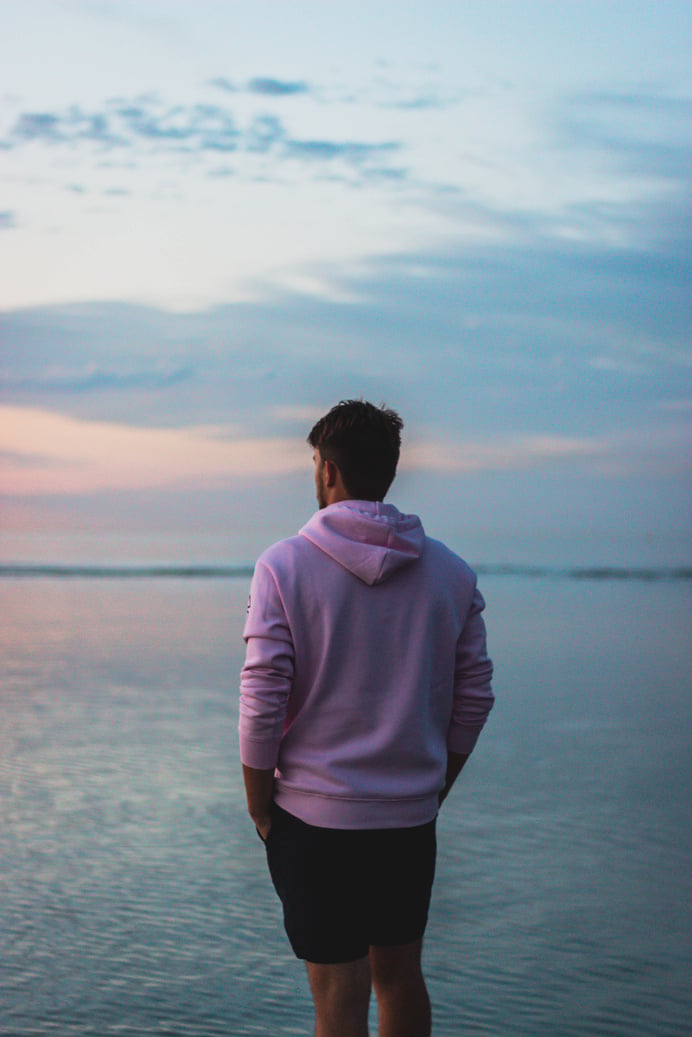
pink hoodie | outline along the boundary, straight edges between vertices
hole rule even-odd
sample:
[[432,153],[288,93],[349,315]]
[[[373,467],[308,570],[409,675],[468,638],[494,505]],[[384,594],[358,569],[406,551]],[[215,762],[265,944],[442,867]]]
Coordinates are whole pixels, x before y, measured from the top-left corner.
[[338,828],[386,828],[422,824],[435,818],[446,772],[447,750],[470,753],[493,704],[482,610],[485,606],[469,566],[441,543],[427,537],[417,516],[401,514],[392,504],[349,500],[320,509],[297,535],[271,547],[257,560],[244,633],[248,651],[241,677],[240,746],[242,763],[257,769],[276,768],[275,802],[309,824]]

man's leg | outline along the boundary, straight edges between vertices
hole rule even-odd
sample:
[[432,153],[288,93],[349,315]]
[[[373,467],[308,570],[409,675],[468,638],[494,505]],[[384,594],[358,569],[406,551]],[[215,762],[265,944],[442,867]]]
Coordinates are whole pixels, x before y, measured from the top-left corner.
[[368,1037],[368,1013],[371,987],[369,960],[367,956],[357,961],[337,964],[319,964],[307,962],[307,971],[315,1007],[316,1022],[315,1037]]
[[421,967],[422,939],[412,943],[396,946],[371,946],[369,954],[372,982],[378,1002],[379,1024],[379,1037],[429,1037],[431,1030],[431,1014],[430,1003]]

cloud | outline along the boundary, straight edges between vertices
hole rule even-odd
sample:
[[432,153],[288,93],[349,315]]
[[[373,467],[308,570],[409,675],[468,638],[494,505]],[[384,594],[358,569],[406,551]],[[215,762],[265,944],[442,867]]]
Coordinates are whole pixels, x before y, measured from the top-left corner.
[[649,176],[676,181],[692,187],[692,98],[673,97],[653,92],[631,92],[583,91],[563,99],[558,116],[558,124],[561,141],[586,153],[600,151],[622,170],[639,177]]
[[286,425],[296,430],[297,434],[301,436],[304,441],[310,428],[316,423],[323,413],[323,409],[318,405],[283,404],[285,405],[275,406],[269,409],[272,421],[276,421],[281,425]]
[[364,175],[367,180],[374,182],[402,183],[409,178],[410,172],[407,168],[370,167],[364,171]]
[[395,142],[373,143],[347,142],[338,142],[322,140],[286,140],[284,152],[289,158],[299,158],[309,161],[332,161],[336,159],[341,159],[353,165],[360,165],[372,158],[391,153],[401,149],[401,144]]
[[308,93],[310,88],[307,83],[301,81],[295,82],[291,82],[283,81],[272,78],[258,77],[250,80],[247,85],[248,90],[252,93],[274,97],[292,96],[298,94]]
[[76,105],[63,112],[49,113],[22,113],[11,129],[8,143],[16,146],[33,141],[72,147],[81,142],[96,144],[107,150],[130,148],[139,142],[147,142],[159,150],[231,151],[238,146],[239,132],[231,115],[220,106],[204,104],[165,106],[155,98],[139,98],[135,102],[113,101],[101,112],[86,112]]
[[[451,498],[493,525],[554,522],[576,529],[583,523],[681,528],[689,503],[689,290],[691,250],[676,244],[673,263],[668,240],[652,231],[649,244],[616,248],[550,238],[529,221],[515,228],[513,240],[482,244],[458,241],[439,248],[383,256],[352,269],[321,266],[317,272],[330,291],[306,293],[265,285],[252,302],[214,307],[200,313],[172,314],[145,307],[97,304],[40,308],[3,314],[5,393],[16,405],[0,410],[0,449],[8,455],[2,486],[25,507],[39,493],[51,495],[52,507],[69,508],[67,493],[85,496],[94,510],[136,521],[136,507],[147,508],[135,494],[156,494],[160,524],[181,522],[172,498],[207,518],[207,493],[225,494],[230,502],[242,481],[254,480],[254,507],[285,517],[285,501],[302,499],[299,479],[309,487],[309,454],[304,439],[313,422],[339,399],[360,396],[398,408],[406,423],[397,498],[415,510],[421,495],[448,511]],[[645,222],[664,218],[662,213],[634,206],[631,216]],[[272,527],[267,543],[282,531]]]
[[10,229],[16,227],[16,220],[14,212],[10,211],[0,211],[0,231]]
[[650,116],[658,114],[667,118],[672,116],[687,122],[692,118],[692,99],[688,97],[676,97],[651,91],[625,92],[598,90],[585,90],[571,95],[571,101],[584,107],[605,110],[611,109],[620,115],[624,112],[643,113],[648,124],[651,125]]
[[224,77],[216,77],[206,82],[208,85],[229,93],[237,93],[237,88],[231,81]]
[[111,131],[112,113],[108,112],[86,113],[78,106],[72,106],[68,110],[58,113],[21,113],[10,132],[8,145],[38,141],[54,145],[73,145],[80,141],[88,141],[110,147],[121,147],[127,144],[126,136]]
[[211,178],[216,178],[220,179],[233,177],[238,172],[229,166],[221,166],[208,170],[206,175]]
[[535,436],[510,436],[499,440],[451,442],[426,442],[414,444],[402,454],[402,469],[458,473],[514,471],[556,462],[563,464],[570,461],[603,456],[607,443],[596,438],[551,435]]
[[[374,160],[381,162],[402,148],[401,143],[392,141],[376,142],[301,139],[290,136],[281,119],[270,112],[254,117],[243,127],[238,125],[230,111],[218,105],[197,103],[168,106],[155,95],[141,95],[132,100],[112,98],[101,111],[86,111],[76,105],[59,112],[23,113],[18,116],[6,140],[6,146],[15,148],[33,143],[73,149],[79,144],[92,144],[101,152],[134,151],[136,155],[145,144],[150,154],[167,153],[204,157],[220,153],[272,154],[275,161],[300,159],[314,166],[341,161],[354,168],[364,169]],[[306,90],[304,85],[262,79],[253,81],[255,91],[270,96],[281,96]],[[403,170],[389,170],[382,165],[376,170],[367,170],[382,183],[400,181],[406,176]]]
[[415,414],[431,441],[444,429],[455,439],[526,434],[580,438],[585,430],[602,436],[623,425],[655,423],[654,410],[687,394],[689,382],[689,295],[691,246],[668,242],[656,230],[665,214],[632,207],[631,219],[651,224],[650,240],[629,248],[553,239],[529,223],[513,228],[513,238],[483,244],[460,241],[436,249],[385,255],[350,270],[326,266],[302,271],[318,283],[311,291],[295,291],[284,283],[258,284],[254,301],[178,316],[151,309],[97,304],[11,313],[4,316],[6,388],[25,405],[68,407],[74,415],[118,421],[125,414],[139,424],[184,423],[237,421],[254,433],[276,428],[273,407],[323,408],[344,395],[387,397]]
[[[336,399],[351,395],[387,400],[411,416],[416,440],[481,443],[476,455],[460,454],[467,464],[547,464],[593,465],[604,457],[590,448],[621,428],[657,429],[666,405],[674,408],[689,391],[689,285],[692,278],[692,206],[682,193],[665,196],[586,204],[572,223],[624,222],[627,231],[612,241],[605,234],[559,235],[555,218],[530,213],[506,214],[461,198],[465,220],[484,229],[484,235],[449,235],[443,245],[383,254],[350,267],[325,264],[289,269],[291,277],[253,285],[252,301],[176,316],[153,309],[91,305],[80,310],[53,308],[4,315],[6,386],[16,402],[45,409],[67,409],[80,419],[153,425],[237,422],[248,437],[297,431],[275,408],[325,409]],[[345,163],[361,178],[381,176],[398,145],[297,139],[276,116],[254,120],[239,136],[239,150],[252,146],[283,161],[302,161],[316,176],[343,173]],[[160,101],[140,99],[138,106],[154,114],[168,111]],[[686,450],[686,437],[681,431],[669,455]],[[644,454],[633,444],[632,467]],[[295,291],[301,280],[310,290]]]
[[256,117],[245,134],[245,144],[249,151],[265,154],[279,141],[285,137],[285,130],[282,123],[277,117],[269,115]]
[[63,121],[62,117],[53,113],[22,113],[18,119],[11,131],[11,136],[21,141],[43,140],[50,143],[63,142],[66,138],[61,128]]
[[411,111],[443,110],[456,102],[454,99],[446,99],[433,92],[421,92],[419,94],[402,99],[394,100],[385,100],[377,102],[378,107],[396,110]]
[[20,452],[18,451],[0,450],[0,467],[6,472],[20,470],[44,470],[53,463],[51,459],[41,454],[35,454],[25,451]]
[[225,110],[216,105],[197,104],[190,106],[179,105],[160,111],[142,105],[124,106],[118,110],[118,114],[129,128],[131,135],[163,147],[169,146],[202,151],[235,151],[238,145],[239,132],[231,115]]
[[[257,436],[239,434],[237,426],[144,427],[130,424],[81,419],[34,408],[0,405],[0,457],[4,465],[3,490],[7,496],[66,495],[177,487],[230,489],[235,479],[270,478],[305,472],[310,468],[303,427],[298,434]],[[652,437],[636,430],[609,436],[589,437],[514,435],[464,441],[419,439],[403,443],[401,473],[425,472],[444,476],[519,472],[551,466],[565,478],[568,465],[577,473],[589,461],[593,473],[603,476],[635,475],[641,466],[636,456],[650,456],[652,471],[661,474],[661,448],[667,448],[669,474],[682,474],[686,466],[678,458],[678,465],[670,465],[670,444],[660,433]],[[279,414],[290,423],[312,421],[318,410],[298,409]]]
[[141,427],[117,423],[83,420],[32,408],[0,406],[0,454],[10,461],[3,478],[4,492],[13,495],[92,493],[109,489],[133,489],[191,484],[220,484],[235,477],[279,475],[306,469],[308,465],[305,446],[301,441],[293,438],[241,439],[231,440],[218,438],[218,430],[195,427],[178,429]]
[[160,391],[189,382],[193,377],[193,371],[190,366],[163,368],[151,370],[141,369],[122,371],[96,368],[90,365],[85,368],[60,369],[50,368],[46,371],[32,375],[21,375],[5,374],[2,378],[2,383],[6,391],[37,394],[78,394],[99,391],[129,393],[136,391]]

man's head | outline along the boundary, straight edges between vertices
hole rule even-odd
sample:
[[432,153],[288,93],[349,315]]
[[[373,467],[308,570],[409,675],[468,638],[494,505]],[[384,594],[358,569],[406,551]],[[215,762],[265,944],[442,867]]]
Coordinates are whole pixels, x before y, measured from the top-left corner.
[[402,419],[392,410],[362,401],[350,400],[340,402],[316,423],[306,440],[316,451],[316,476],[319,506],[323,507],[328,503],[325,479],[329,478],[335,466],[342,489],[342,499],[347,498],[376,501],[383,500],[395,476],[400,450]]

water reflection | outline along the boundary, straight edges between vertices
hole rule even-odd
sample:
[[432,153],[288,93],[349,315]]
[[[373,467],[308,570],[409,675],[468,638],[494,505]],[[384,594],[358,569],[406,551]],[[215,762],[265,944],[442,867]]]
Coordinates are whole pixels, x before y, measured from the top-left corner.
[[[88,1034],[275,1035],[309,1033],[311,1014],[305,977],[287,947],[259,847],[246,819],[237,763],[236,696],[247,581],[4,581],[0,585],[4,671],[0,709],[0,818],[2,897],[0,908],[0,1006],[8,1033],[84,1037]],[[561,584],[487,577],[484,583],[498,673],[498,705],[480,747],[440,820],[440,861],[425,956],[439,1035],[674,1035],[688,1032],[689,830],[685,821],[692,785],[688,739],[687,652],[681,633],[690,604],[686,585]]]

